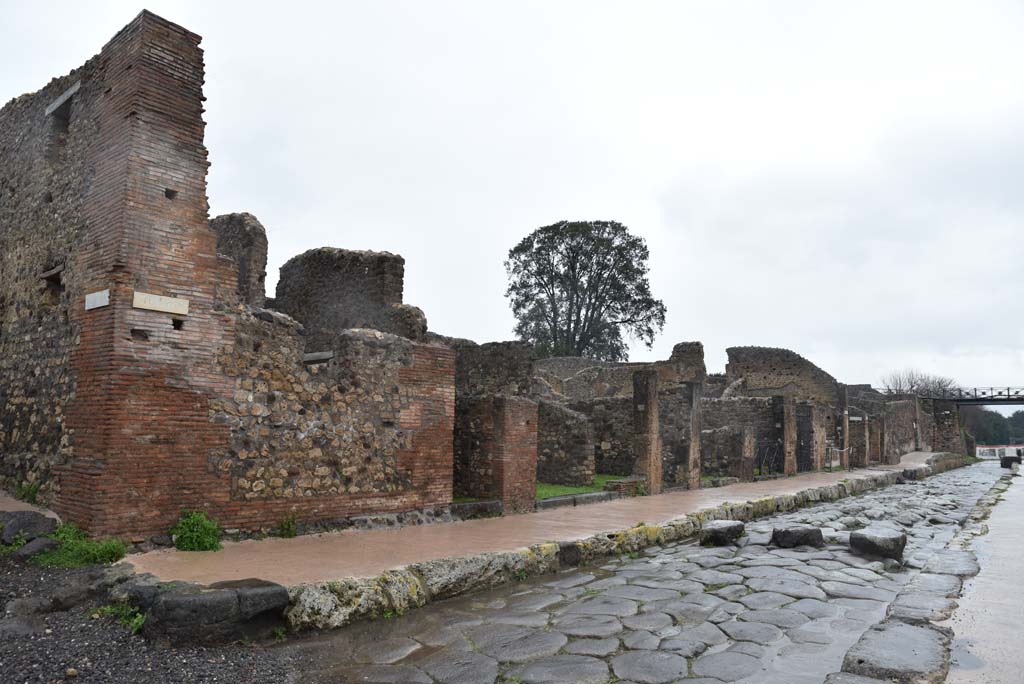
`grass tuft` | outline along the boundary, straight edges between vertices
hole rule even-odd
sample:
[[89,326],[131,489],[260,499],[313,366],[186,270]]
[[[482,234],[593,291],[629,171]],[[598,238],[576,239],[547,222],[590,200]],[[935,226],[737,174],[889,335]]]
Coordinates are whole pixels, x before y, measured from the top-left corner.
[[536,498],[538,500],[551,498],[559,496],[583,494],[603,491],[605,483],[610,480],[620,479],[624,476],[602,474],[595,475],[593,485],[585,486],[573,486],[541,483],[537,483]]
[[95,612],[101,616],[113,618],[121,625],[129,629],[132,634],[137,634],[141,631],[146,619],[146,615],[140,612],[136,607],[124,602],[120,602],[102,606]]
[[116,539],[109,539],[100,541],[89,539],[84,532],[72,523],[62,523],[51,537],[60,543],[60,547],[39,553],[31,559],[32,563],[45,567],[64,567],[69,568],[118,562],[126,555],[127,547],[123,541]]

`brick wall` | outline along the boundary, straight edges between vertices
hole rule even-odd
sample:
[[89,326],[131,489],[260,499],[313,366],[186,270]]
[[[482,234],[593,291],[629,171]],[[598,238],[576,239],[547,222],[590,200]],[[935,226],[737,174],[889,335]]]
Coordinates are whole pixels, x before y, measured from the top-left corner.
[[537,403],[522,397],[486,395],[459,398],[456,413],[458,423],[455,434],[454,492],[457,497],[496,498],[501,500],[507,512],[522,512],[533,510],[536,493],[537,451]]

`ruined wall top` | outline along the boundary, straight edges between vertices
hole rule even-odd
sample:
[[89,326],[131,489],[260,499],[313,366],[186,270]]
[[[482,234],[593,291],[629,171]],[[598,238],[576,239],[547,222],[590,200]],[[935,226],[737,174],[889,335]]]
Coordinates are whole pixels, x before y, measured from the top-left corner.
[[265,301],[265,284],[268,242],[265,229],[254,215],[247,213],[232,213],[219,216],[210,220],[210,226],[217,235],[217,253],[231,258],[238,266],[238,292],[241,302],[261,307]]
[[731,384],[742,380],[742,384],[737,387],[741,394],[756,396],[780,395],[815,401],[823,404],[836,405],[840,404],[840,383],[832,376],[805,358],[788,349],[751,346],[727,348],[728,362],[726,368],[727,381]]
[[580,401],[596,398],[619,397],[631,397],[633,390],[633,372],[652,369],[657,371],[661,385],[677,385],[684,382],[703,383],[707,376],[702,342],[684,342],[674,346],[672,354],[668,360],[651,362],[614,362],[578,357],[556,357],[537,360],[534,365],[534,374],[557,394],[570,401]]
[[360,251],[323,247],[310,250],[292,258],[281,269],[273,306],[302,322],[308,332],[307,351],[328,350],[333,339],[340,331],[351,328],[371,328],[417,340],[422,339],[426,332],[426,318],[418,308],[402,304],[404,272],[404,260],[401,256],[385,252]]

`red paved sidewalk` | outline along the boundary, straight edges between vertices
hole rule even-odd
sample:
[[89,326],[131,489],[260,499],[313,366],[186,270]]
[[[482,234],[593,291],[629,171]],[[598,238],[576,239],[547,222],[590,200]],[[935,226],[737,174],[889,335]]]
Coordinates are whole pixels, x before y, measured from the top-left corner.
[[698,490],[688,490],[512,516],[391,529],[371,530],[351,530],[285,539],[278,538],[226,543],[219,552],[187,552],[163,550],[130,556],[128,560],[141,572],[149,572],[165,580],[183,580],[207,584],[216,581],[256,577],[288,586],[351,577],[373,577],[386,570],[426,560],[498,551],[508,551],[548,541],[569,541],[630,527],[642,522],[657,524],[728,501],[743,502],[767,496],[792,494],[805,489],[868,476],[878,470],[900,469],[923,464],[930,454],[917,452],[904,456],[900,465],[830,473],[814,473],[774,480]]

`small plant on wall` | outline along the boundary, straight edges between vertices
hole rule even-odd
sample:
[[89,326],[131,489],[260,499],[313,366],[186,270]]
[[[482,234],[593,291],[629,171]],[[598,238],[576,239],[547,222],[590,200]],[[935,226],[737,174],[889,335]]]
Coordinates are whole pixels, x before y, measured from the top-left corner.
[[221,529],[219,524],[202,511],[183,511],[177,523],[170,531],[176,548],[180,550],[193,551],[204,551],[219,550]]

